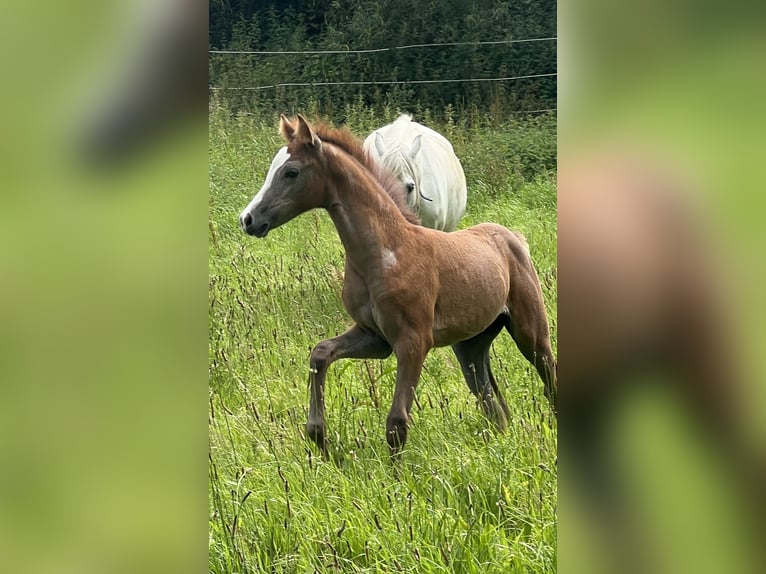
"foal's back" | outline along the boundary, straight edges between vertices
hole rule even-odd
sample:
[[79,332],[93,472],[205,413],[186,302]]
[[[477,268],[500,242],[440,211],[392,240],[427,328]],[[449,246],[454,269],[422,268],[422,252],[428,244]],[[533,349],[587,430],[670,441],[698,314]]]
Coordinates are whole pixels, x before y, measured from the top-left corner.
[[499,267],[504,275],[509,276],[527,269],[533,271],[527,240],[520,234],[496,223],[482,223],[466,229],[450,233],[425,231],[439,245],[437,257],[442,268],[450,270],[457,266],[464,270],[471,269],[479,275],[492,271],[494,267]]

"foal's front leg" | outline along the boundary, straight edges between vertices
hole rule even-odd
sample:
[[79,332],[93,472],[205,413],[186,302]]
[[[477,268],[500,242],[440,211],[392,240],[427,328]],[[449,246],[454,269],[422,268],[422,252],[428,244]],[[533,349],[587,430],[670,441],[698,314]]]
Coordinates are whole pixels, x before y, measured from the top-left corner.
[[394,345],[394,349],[397,359],[397,372],[395,389],[391,409],[387,418],[387,432],[386,436],[392,457],[398,455],[407,440],[408,419],[425,358],[431,346],[428,338],[415,335],[400,337]]
[[344,333],[334,338],[319,342],[311,353],[309,378],[310,400],[309,416],[306,429],[309,437],[319,446],[324,456],[328,456],[325,430],[324,411],[324,386],[327,370],[334,361],[345,358],[371,358],[382,359],[388,357],[391,353],[391,347],[387,342],[375,334],[356,325]]

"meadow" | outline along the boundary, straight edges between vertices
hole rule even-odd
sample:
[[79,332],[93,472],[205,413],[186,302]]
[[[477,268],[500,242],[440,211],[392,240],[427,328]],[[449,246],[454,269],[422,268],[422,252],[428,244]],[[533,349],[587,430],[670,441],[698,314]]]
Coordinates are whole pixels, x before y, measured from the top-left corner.
[[[276,117],[232,115],[218,103],[210,109],[209,162],[209,570],[214,573],[411,572],[554,572],[556,568],[557,496],[556,421],[543,394],[542,383],[505,331],[494,342],[491,365],[511,411],[508,431],[501,435],[491,430],[464,381],[450,349],[433,349],[426,360],[417,395],[408,441],[400,461],[392,465],[385,439],[385,420],[393,393],[396,361],[338,361],[329,370],[326,387],[326,418],[332,458],[325,462],[304,435],[308,404],[308,357],[315,343],[343,332],[351,323],[341,303],[343,250],[327,213],[315,211],[302,215],[260,240],[242,234],[236,217],[260,187],[271,160],[282,143]],[[556,353],[556,118],[535,116],[494,124],[488,120],[467,125],[451,118],[437,123],[415,116],[450,138],[464,167],[468,184],[468,209],[460,228],[484,221],[496,222],[525,233],[541,280]],[[396,117],[394,110],[377,116],[363,108],[347,112],[346,123],[360,138]]]

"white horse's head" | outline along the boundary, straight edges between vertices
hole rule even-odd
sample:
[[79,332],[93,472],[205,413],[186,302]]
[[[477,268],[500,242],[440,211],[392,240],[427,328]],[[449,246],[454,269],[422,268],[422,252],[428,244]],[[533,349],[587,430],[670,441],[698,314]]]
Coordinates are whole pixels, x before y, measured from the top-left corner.
[[379,164],[400,181],[406,193],[407,203],[420,218],[423,226],[448,231],[454,230],[465,211],[466,195],[465,175],[451,145],[441,134],[413,121],[409,115],[404,114],[395,121],[371,133],[364,141],[364,150]]
[[421,199],[430,202],[434,200],[423,193],[420,178],[421,170],[417,169],[417,157],[421,147],[421,134],[417,135],[409,145],[397,143],[388,143],[378,130],[375,134],[375,150],[381,164],[399,179],[407,192],[407,201],[411,207],[418,211]]

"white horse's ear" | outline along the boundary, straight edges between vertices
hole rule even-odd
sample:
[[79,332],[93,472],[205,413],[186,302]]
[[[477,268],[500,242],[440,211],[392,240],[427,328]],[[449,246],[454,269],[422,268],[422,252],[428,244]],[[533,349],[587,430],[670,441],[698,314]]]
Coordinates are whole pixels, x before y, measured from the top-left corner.
[[411,159],[415,158],[421,147],[421,134],[418,134],[415,138],[410,148],[409,154]]
[[295,136],[300,142],[309,144],[319,150],[321,147],[321,141],[314,131],[314,130],[302,115],[298,114],[297,119],[298,119],[298,123]]
[[375,147],[379,157],[384,157],[386,151],[384,139],[380,132],[375,132]]

